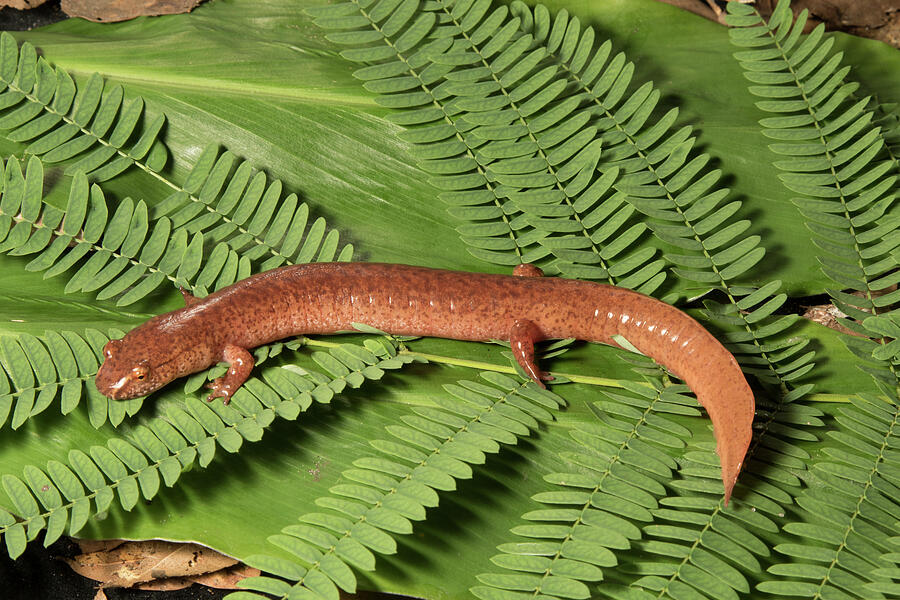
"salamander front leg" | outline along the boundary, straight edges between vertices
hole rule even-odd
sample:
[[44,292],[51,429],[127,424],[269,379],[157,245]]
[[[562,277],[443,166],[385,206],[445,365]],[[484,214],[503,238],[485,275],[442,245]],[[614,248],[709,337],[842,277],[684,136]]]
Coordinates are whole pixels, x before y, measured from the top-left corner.
[[221,356],[231,366],[225,375],[207,384],[206,387],[213,390],[206,400],[211,401],[217,397],[222,397],[226,406],[230,401],[231,397],[247,379],[254,366],[255,362],[252,356],[246,349],[233,345],[226,345]]
[[518,363],[525,371],[541,388],[545,388],[543,381],[553,380],[552,376],[541,371],[537,366],[535,360],[534,346],[535,342],[543,339],[541,332],[533,322],[525,319],[519,319],[514,322],[510,335],[510,342],[513,353]]

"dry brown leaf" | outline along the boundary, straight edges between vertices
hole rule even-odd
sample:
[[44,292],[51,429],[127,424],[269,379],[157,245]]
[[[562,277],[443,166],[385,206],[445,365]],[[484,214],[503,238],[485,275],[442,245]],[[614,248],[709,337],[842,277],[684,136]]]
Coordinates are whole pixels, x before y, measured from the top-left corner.
[[108,551],[125,543],[125,540],[118,539],[102,540],[74,539],[81,552],[85,554],[100,551]]
[[127,20],[142,16],[152,16],[184,13],[189,12],[203,0],[62,0],[61,5],[62,10],[70,16],[83,18],[95,22],[115,22]]
[[28,10],[44,4],[47,0],[0,0],[0,8],[9,7],[19,10]]
[[99,551],[80,555],[65,561],[79,574],[99,582],[105,587],[129,587],[142,583],[171,577],[194,576],[215,571],[236,564],[236,560],[199,545],[168,542],[152,540],[139,542],[128,542],[108,551]]
[[98,589],[93,599],[94,600],[108,600],[108,598],[103,588],[99,588],[101,589]]
[[846,328],[838,324],[837,319],[848,316],[831,304],[820,305],[804,307],[805,311],[802,315],[802,317],[829,328],[845,333],[857,335]]
[[189,578],[194,582],[208,587],[220,589],[238,589],[237,584],[240,580],[249,577],[255,577],[260,575],[260,570],[243,564],[239,564],[232,567],[206,574]]
[[183,589],[190,587],[194,583],[191,578],[185,577],[171,577],[138,584],[132,588],[147,591],[173,591]]

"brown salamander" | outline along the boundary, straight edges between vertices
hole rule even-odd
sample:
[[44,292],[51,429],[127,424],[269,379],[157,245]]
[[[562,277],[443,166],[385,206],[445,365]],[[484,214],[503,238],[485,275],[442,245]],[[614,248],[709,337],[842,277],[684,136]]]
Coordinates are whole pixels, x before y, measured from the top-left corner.
[[520,264],[514,276],[459,272],[395,264],[359,263],[316,263],[288,266],[257,274],[198,300],[185,292],[186,307],[155,317],[104,347],[104,362],[96,376],[96,387],[109,398],[126,399],[144,396],[171,381],[225,360],[230,366],[227,374],[208,385],[213,390],[209,398],[222,397],[227,402],[249,375],[255,363],[248,349],[294,335],[334,333],[353,330],[352,323],[363,323],[396,335],[430,336],[466,340],[508,339],[519,364],[540,387],[548,378],[535,363],[534,342],[550,338],[572,338],[614,345],[616,333],[685,381],[710,415],[717,440],[727,503],[751,438],[751,427],[755,410],[753,394],[733,356],[701,325],[685,313],[665,303],[627,289],[571,279],[543,278],[538,268]]

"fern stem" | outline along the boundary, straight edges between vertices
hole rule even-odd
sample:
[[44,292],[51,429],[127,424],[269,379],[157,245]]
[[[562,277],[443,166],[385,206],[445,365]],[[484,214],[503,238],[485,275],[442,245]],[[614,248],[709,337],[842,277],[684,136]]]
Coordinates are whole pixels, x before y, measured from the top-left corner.
[[[460,358],[413,351],[406,348],[399,348],[398,354],[405,355],[428,362],[476,369],[515,375],[519,373],[511,366]],[[649,388],[653,386],[649,383],[565,373],[555,372],[549,372],[559,378],[564,378],[573,382],[615,388],[625,388],[624,383],[641,385]],[[306,345],[330,348],[339,347],[341,344],[324,340],[303,337],[303,341]]]

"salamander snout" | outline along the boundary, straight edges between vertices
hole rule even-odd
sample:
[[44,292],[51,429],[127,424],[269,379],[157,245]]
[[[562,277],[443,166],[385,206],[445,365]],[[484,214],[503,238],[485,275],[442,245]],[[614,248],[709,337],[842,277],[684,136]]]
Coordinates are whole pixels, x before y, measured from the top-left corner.
[[136,398],[150,393],[165,383],[159,381],[159,377],[152,370],[146,357],[137,356],[128,350],[123,340],[110,340],[103,349],[104,361],[97,373],[95,380],[96,387],[102,394],[112,399],[121,400]]

